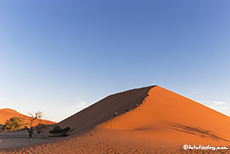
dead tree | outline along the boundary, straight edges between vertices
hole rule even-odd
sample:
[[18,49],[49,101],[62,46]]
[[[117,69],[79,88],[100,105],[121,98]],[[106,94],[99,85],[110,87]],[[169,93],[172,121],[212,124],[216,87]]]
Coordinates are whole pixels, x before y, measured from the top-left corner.
[[28,120],[29,122],[27,124],[25,128],[26,128],[26,129],[29,133],[29,137],[32,138],[34,131],[34,122],[38,120],[41,120],[42,116],[42,112],[38,111],[39,112],[34,112],[34,114],[33,114],[29,112]]

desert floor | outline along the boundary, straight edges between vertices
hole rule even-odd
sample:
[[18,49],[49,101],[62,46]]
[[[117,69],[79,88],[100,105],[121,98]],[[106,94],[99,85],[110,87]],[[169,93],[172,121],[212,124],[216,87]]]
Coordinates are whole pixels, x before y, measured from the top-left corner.
[[[101,153],[110,154],[136,154],[169,153],[229,153],[229,150],[215,150],[217,151],[209,150],[184,150],[182,146],[186,143],[178,142],[172,142],[169,140],[163,140],[157,137],[158,136],[153,136],[150,138],[143,135],[143,132],[135,131],[117,130],[111,129],[95,129],[87,133],[78,137],[69,138],[65,138],[58,140],[53,140],[56,138],[45,138],[47,139],[36,137],[31,139],[24,137],[25,132],[5,133],[1,133],[1,144],[0,153],[18,153],[32,153],[30,154],[39,153],[48,153],[57,154],[61,153],[76,154],[103,154]],[[9,148],[11,147],[22,146],[40,143],[45,141],[45,142],[49,141],[49,144],[45,143],[40,144],[21,148]]]
[[24,131],[6,132],[1,131],[0,134],[0,151],[5,149],[19,147],[32,145],[40,143],[42,143],[50,141],[57,139],[57,137],[46,137],[42,135],[34,134],[33,138],[29,138],[28,135],[28,133],[25,129]]

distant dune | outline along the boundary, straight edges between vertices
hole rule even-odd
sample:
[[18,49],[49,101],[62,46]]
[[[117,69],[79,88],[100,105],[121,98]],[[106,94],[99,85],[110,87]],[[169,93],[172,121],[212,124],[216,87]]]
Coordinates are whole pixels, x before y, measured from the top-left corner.
[[[28,147],[20,148],[16,150],[2,151],[5,153],[92,153],[96,154],[107,153],[187,153],[229,153],[229,150],[219,150],[215,151],[209,150],[183,150],[183,144],[191,145],[216,146],[224,146],[230,148],[230,119],[229,117],[196,102],[158,86],[152,86],[150,87],[136,89],[112,95],[105,98],[80,112],[73,115],[59,123],[60,126],[65,127],[69,126],[72,130],[70,137],[53,142],[36,145]],[[114,117],[116,111],[118,115]]]
[[[27,116],[20,113],[12,109],[6,108],[4,109],[0,109],[0,124],[4,125],[6,121],[7,120],[11,118],[12,117],[19,117],[25,120],[26,123],[27,121]],[[42,120],[42,123],[45,124],[55,124],[55,122],[50,121],[46,120]],[[36,121],[35,121],[34,125],[35,123],[35,125],[39,123]]]

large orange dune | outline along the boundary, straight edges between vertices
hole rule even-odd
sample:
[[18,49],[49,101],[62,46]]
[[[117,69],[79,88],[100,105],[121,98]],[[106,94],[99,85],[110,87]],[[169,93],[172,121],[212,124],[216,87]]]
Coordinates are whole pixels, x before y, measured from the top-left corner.
[[[3,125],[5,124],[6,120],[8,120],[13,117],[18,117],[22,118],[25,122],[28,122],[28,116],[22,114],[12,109],[6,108],[4,109],[0,109],[0,124]],[[54,124],[56,123],[51,121],[45,120],[40,121],[44,124]],[[35,121],[34,125],[35,123],[35,125],[38,124],[38,121]]]
[[156,86],[150,90],[146,98],[144,103],[133,111],[115,118],[101,125],[109,129],[124,130],[130,130],[138,132],[143,132],[142,136],[146,135],[149,138],[153,137],[157,137],[175,142],[176,141],[187,143],[202,144],[212,144],[210,143],[228,145],[230,140],[230,118],[227,116],[207,107],[189,99],[177,94],[160,87]]
[[[57,140],[52,142],[20,148],[4,150],[3,153],[87,153],[91,154],[110,153],[176,153],[230,153],[228,149],[220,150],[183,150],[183,144],[191,145],[214,146],[212,147],[222,146],[230,148],[230,117],[229,117],[196,102],[158,86],[152,86],[144,88],[132,90],[109,96],[104,99],[66,119],[59,123],[60,126],[65,127],[69,126],[72,130],[70,137]],[[118,115],[114,117],[116,111]]]
[[149,86],[151,87],[139,88],[141,89],[135,89],[124,92],[111,95],[103,99],[98,102],[79,112],[60,122],[59,125],[63,127],[67,127],[68,126],[73,129],[71,135],[78,135],[91,129],[97,125],[102,123],[110,119],[114,118],[114,114],[116,111],[118,115],[120,115],[127,112],[125,111],[128,110],[136,108],[136,106],[141,104],[143,100],[146,96],[148,92],[153,86]]

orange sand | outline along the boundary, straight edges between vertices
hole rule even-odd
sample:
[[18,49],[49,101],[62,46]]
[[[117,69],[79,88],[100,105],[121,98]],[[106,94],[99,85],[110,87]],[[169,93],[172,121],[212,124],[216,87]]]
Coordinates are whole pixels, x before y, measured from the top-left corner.
[[[82,111],[61,122],[60,125],[64,127],[69,126],[74,129],[72,132],[70,137],[47,143],[15,149],[4,150],[3,153],[89,153],[98,154],[103,153],[177,153],[230,153],[229,150],[219,150],[215,151],[209,150],[183,150],[183,145],[186,144],[196,145],[225,146],[229,148],[230,144],[230,118],[220,113],[182,96],[167,90],[158,86],[154,86],[125,92],[110,96],[104,99]],[[113,113],[117,111],[119,115],[113,119]],[[133,110],[126,112],[124,111],[130,106]],[[139,106],[135,107],[138,102]]]
[[124,113],[126,113],[126,109],[132,109],[136,108],[136,104],[141,104],[143,100],[148,92],[153,86],[149,87],[131,90],[124,92],[116,94],[111,95],[90,106],[79,112],[60,122],[59,125],[62,127],[66,127],[68,126],[74,130],[71,133],[71,135],[78,135],[83,133],[93,128],[97,125],[102,123],[110,119],[114,118],[114,113],[117,112],[119,116],[120,115]]
[[124,130],[135,130],[138,132],[142,132],[147,138],[151,138],[151,136],[157,137],[169,140],[197,144],[209,144],[213,143],[218,144],[229,144],[230,134],[230,119],[229,117],[207,107],[189,99],[160,87],[156,86],[149,91],[149,95],[144,103],[138,108],[133,111],[126,114],[120,116],[103,124],[106,128]]

